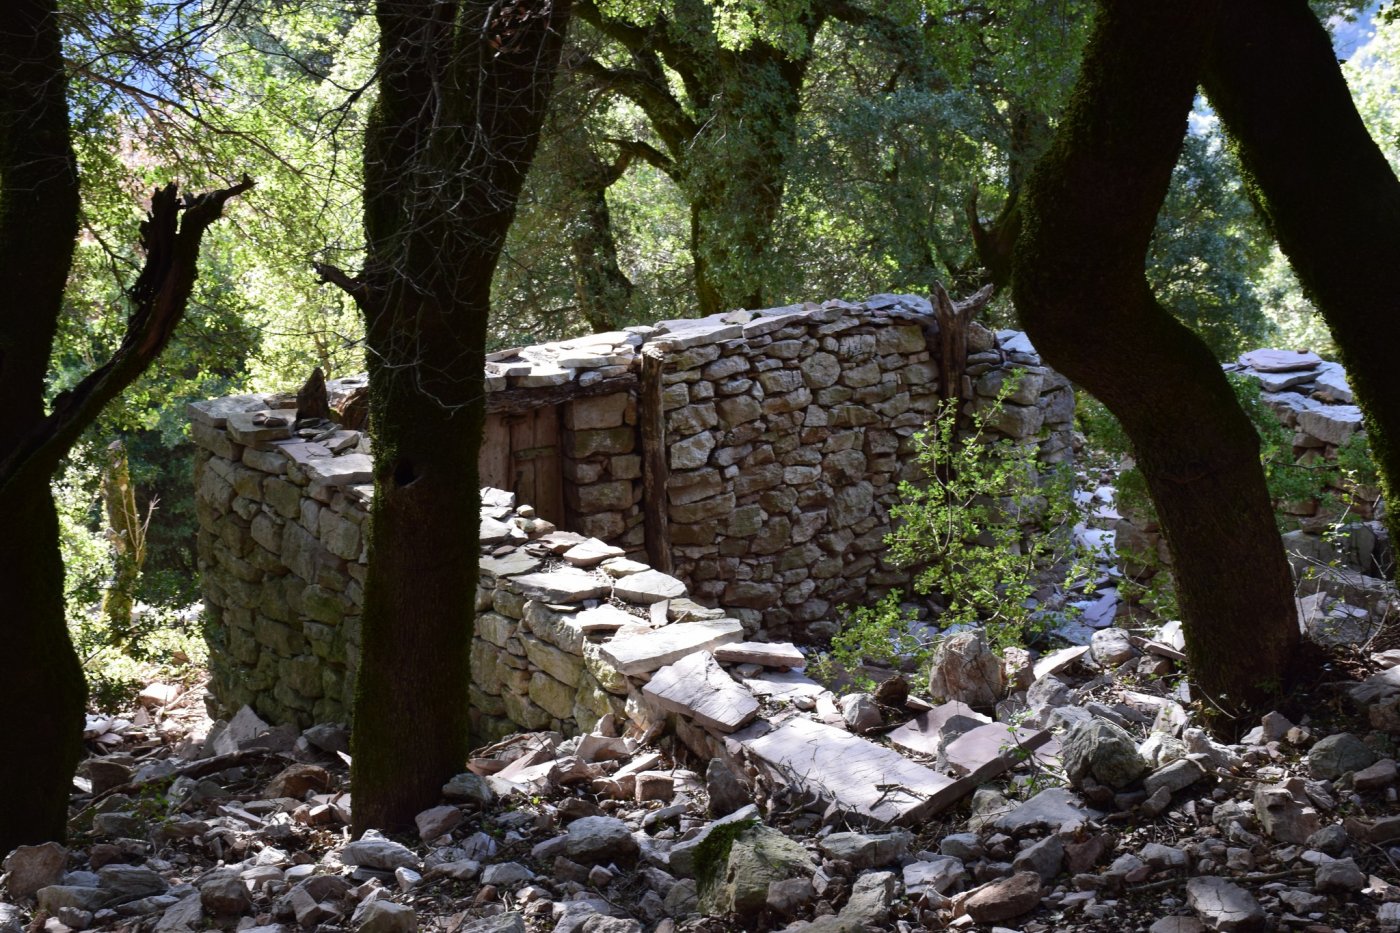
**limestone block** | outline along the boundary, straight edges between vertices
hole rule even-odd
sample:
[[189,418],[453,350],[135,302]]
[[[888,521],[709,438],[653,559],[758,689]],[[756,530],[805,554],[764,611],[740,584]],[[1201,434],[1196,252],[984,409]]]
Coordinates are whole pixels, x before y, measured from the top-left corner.
[[581,431],[616,428],[623,425],[625,414],[630,398],[625,392],[610,395],[572,400],[564,406],[564,426],[570,430]]
[[673,470],[695,469],[704,466],[707,462],[710,454],[716,446],[716,440],[712,433],[705,432],[678,441],[670,445],[670,465]]

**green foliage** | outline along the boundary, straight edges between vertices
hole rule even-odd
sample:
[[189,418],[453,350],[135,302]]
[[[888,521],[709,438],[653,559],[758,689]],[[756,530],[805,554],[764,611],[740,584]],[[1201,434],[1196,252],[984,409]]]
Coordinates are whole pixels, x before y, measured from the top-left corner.
[[1083,577],[1089,557],[1074,554],[1071,531],[1080,514],[1073,497],[1073,474],[1067,469],[1053,469],[1043,474],[1037,468],[1037,445],[993,436],[992,427],[1006,398],[1014,393],[1019,375],[1006,380],[996,398],[976,407],[965,430],[959,432],[956,402],[945,402],[931,424],[917,436],[915,454],[925,478],[921,483],[901,483],[900,502],[890,510],[897,527],[885,538],[896,566],[915,568],[915,590],[920,593],[939,592],[947,607],[939,621],[946,625],[982,624],[995,646],[1022,644],[1044,625],[1032,596],[1047,579],[1064,584]]
[[918,619],[901,608],[902,591],[894,588],[873,606],[839,606],[840,629],[832,639],[830,649],[817,654],[809,664],[809,670],[815,678],[827,684],[850,683],[860,690],[872,690],[876,683],[861,670],[866,664],[892,669],[912,666],[915,670],[924,667],[932,656],[933,641],[917,634]]

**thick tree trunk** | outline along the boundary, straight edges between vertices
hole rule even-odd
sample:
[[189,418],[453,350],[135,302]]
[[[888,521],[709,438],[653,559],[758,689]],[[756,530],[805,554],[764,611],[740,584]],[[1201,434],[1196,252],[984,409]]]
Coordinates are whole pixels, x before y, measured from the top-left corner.
[[569,7],[568,0],[517,3],[506,7],[477,0],[379,0],[375,11],[380,25],[379,98],[365,136],[367,266],[358,281],[332,270],[322,271],[351,290],[367,315],[371,420],[375,427],[375,497],[372,514],[361,665],[354,710],[353,750],[354,830],[407,828],[417,813],[439,800],[441,785],[464,767],[468,748],[468,665],[478,567],[479,484],[476,465],[485,413],[484,348],[492,277],[543,122]]
[[1380,469],[1391,538],[1400,541],[1400,393],[1393,388],[1394,353],[1400,345],[1400,182],[1358,115],[1327,34],[1305,0],[1241,0],[1227,4],[1207,55],[1204,86],[1238,151],[1252,195],[1307,292],[1327,321],[1366,421],[1373,454]]
[[575,156],[562,160],[569,190],[568,205],[574,214],[567,224],[566,230],[574,271],[576,297],[584,319],[595,332],[606,332],[618,329],[628,323],[633,284],[619,264],[610,208],[607,199],[608,188],[619,179],[626,165],[613,166],[606,164],[587,148]]
[[1201,0],[1145,5],[1126,0],[1110,0],[1101,10],[1072,101],[1052,147],[1033,173],[1023,205],[1025,223],[1014,261],[1014,295],[1024,324],[1047,361],[1104,402],[1121,421],[1139,458],[1172,552],[1194,686],[1230,720],[1266,708],[1284,689],[1299,640],[1290,576],[1276,530],[1259,459],[1257,438],[1208,348],[1155,301],[1143,275],[1147,247],[1181,147],[1204,47],[1218,3]]
[[[47,365],[78,228],[78,181],[69,136],[56,4],[53,0],[15,0],[0,15],[0,173],[0,394],[8,409],[0,424],[0,462],[6,459],[43,420]],[[0,703],[14,729],[13,752],[0,757],[0,854],[17,845],[64,838],[72,774],[80,755],[86,691],[79,663],[67,635],[57,518],[46,474],[0,490],[0,595]]]

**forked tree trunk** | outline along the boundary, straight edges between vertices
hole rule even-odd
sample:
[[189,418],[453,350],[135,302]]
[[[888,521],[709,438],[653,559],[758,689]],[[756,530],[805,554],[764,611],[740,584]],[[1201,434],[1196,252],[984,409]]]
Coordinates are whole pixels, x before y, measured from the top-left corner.
[[358,280],[325,266],[321,273],[350,291],[366,314],[370,370],[370,416],[375,428],[375,494],[371,522],[360,672],[354,708],[352,778],[355,833],[411,827],[415,815],[438,800],[442,784],[464,767],[468,748],[468,664],[478,567],[479,486],[477,460],[484,420],[484,354],[491,281],[537,141],[559,56],[570,0],[522,0],[507,6],[475,0],[379,0],[379,97],[365,135],[367,265]]
[[1256,436],[1208,347],[1157,303],[1144,277],[1149,239],[1179,153],[1202,59],[1218,3],[1202,0],[1157,4],[1110,0],[1103,4],[1072,100],[1053,145],[1033,173],[1023,206],[1025,223],[1015,256],[1014,295],[1024,325],[1047,361],[1101,400],[1119,418],[1132,441],[1171,549],[1194,687],[1217,711],[1217,724],[1269,708],[1285,689],[1300,640],[1290,578],[1265,486]]
[[1396,347],[1400,347],[1400,181],[1362,122],[1339,67],[1329,36],[1305,0],[1238,0],[1225,6],[1207,57],[1204,86],[1238,151],[1252,197],[1306,290],[1328,324],[1366,421],[1372,452],[1380,470],[1391,539],[1400,541],[1400,394],[1393,386]]

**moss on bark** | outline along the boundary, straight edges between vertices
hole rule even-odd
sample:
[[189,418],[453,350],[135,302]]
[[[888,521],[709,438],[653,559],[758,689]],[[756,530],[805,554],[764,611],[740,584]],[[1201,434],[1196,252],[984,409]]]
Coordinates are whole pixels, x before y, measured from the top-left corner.
[[1286,686],[1299,639],[1288,568],[1275,527],[1253,430],[1208,348],[1156,301],[1144,277],[1144,263],[1152,230],[1179,153],[1201,61],[1218,4],[1207,0],[1147,5],[1118,0],[1103,4],[1072,100],[1053,145],[1033,173],[1023,205],[1024,225],[1014,261],[1014,295],[1023,323],[1046,360],[1101,400],[1119,418],[1133,443],[1173,555],[1194,686],[1229,719],[1268,708]]

